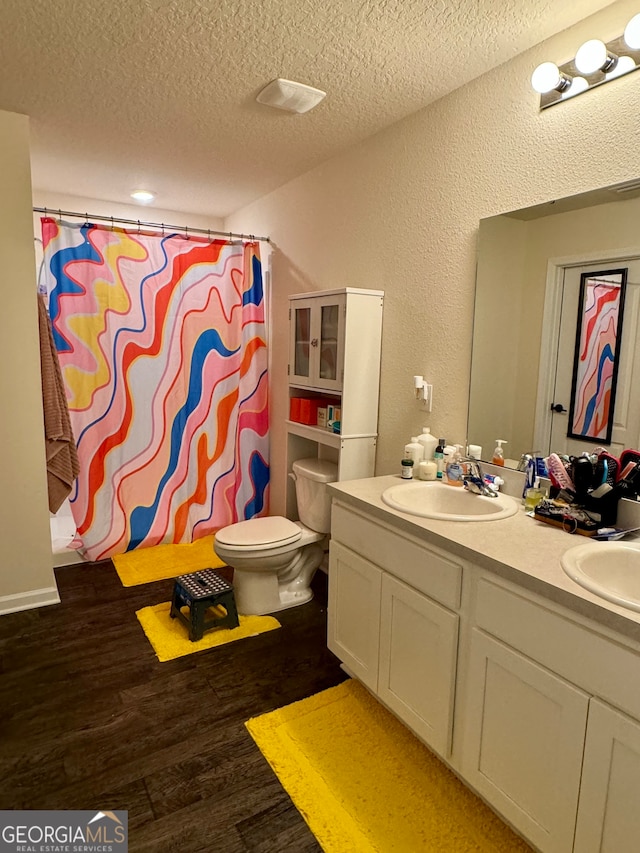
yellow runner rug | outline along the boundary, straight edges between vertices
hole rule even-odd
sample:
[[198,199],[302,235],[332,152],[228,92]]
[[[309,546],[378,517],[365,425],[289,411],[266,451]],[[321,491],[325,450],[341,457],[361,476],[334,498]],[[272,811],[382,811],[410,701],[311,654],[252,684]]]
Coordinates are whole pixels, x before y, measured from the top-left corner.
[[189,544],[167,544],[135,550],[122,554],[112,556],[112,560],[122,583],[125,587],[157,581],[208,568],[218,568],[225,565],[217,556],[213,548],[214,535],[212,534]]
[[357,682],[351,680],[309,698],[248,721],[245,725],[326,853],[480,853],[515,853],[531,849],[448,770],[435,756]]
[[231,629],[226,628],[212,629],[205,632],[201,640],[194,642],[189,641],[187,628],[177,619],[171,619],[170,614],[171,602],[146,607],[136,611],[136,615],[159,660],[163,662],[193,653],[276,629],[281,627],[279,622],[272,616],[239,616],[240,627]]

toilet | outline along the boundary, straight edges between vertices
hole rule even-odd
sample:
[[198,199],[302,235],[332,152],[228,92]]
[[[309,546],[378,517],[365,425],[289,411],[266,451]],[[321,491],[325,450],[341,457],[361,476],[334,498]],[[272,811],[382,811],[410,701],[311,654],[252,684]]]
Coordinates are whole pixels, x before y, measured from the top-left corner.
[[330,525],[331,502],[326,487],[327,483],[336,481],[338,476],[337,465],[327,460],[308,458],[293,462],[293,476],[295,482],[299,521],[293,521],[280,516],[257,518],[232,524],[218,531],[215,536],[214,549],[219,558],[234,569],[233,584],[238,612],[243,615],[263,615],[303,604],[313,597],[310,583],[323,558]]

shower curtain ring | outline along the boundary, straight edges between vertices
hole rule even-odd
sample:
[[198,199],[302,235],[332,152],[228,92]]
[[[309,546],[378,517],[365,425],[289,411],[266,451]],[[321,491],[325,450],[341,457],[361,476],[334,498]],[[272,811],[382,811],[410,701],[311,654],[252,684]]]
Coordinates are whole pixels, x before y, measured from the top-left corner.
[[111,230],[113,233],[114,229],[114,219],[112,215],[111,217]]
[[138,228],[137,232],[139,236],[141,229],[141,223],[139,219],[137,221]]

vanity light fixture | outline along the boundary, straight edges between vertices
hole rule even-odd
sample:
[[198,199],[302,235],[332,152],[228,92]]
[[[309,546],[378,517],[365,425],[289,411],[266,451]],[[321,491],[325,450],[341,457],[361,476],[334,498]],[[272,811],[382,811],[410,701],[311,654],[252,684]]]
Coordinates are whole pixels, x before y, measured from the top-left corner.
[[623,34],[606,43],[598,39],[590,39],[580,46],[576,53],[575,58],[559,66],[551,62],[544,62],[535,69],[531,78],[532,88],[540,94],[540,109],[544,109],[621,76],[636,70],[640,67],[640,14],[636,14],[628,23]]

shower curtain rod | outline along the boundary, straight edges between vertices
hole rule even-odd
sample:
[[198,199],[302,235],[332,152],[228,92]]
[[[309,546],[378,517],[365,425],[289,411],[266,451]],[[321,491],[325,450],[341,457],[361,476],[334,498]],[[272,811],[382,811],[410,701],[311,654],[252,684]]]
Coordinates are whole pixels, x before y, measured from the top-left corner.
[[235,239],[266,242],[271,242],[269,237],[258,236],[231,232],[224,232],[211,229],[192,228],[188,226],[179,226],[163,223],[148,222],[117,217],[109,217],[84,213],[66,211],[44,207],[33,207],[33,212],[48,215],[56,214],[60,216],[81,218],[87,220],[97,220],[121,224],[133,225],[139,227],[152,228],[163,231],[167,229],[171,231],[183,232],[187,238],[191,234],[202,234],[210,237],[214,235],[225,237],[231,240]]

